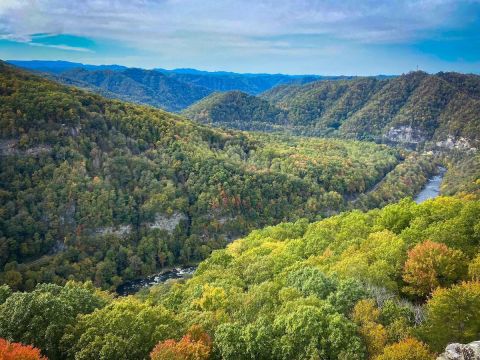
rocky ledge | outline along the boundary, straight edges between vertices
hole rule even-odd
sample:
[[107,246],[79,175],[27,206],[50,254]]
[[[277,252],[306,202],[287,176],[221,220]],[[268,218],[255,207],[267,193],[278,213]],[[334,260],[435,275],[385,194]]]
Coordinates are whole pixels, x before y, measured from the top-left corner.
[[440,355],[436,360],[480,360],[480,341],[475,341],[468,344],[463,344],[455,343],[449,344],[446,348],[445,352]]

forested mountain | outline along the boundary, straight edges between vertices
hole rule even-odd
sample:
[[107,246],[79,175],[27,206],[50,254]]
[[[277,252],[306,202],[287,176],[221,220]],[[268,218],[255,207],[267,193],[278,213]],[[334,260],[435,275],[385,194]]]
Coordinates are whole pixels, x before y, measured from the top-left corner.
[[[141,360],[188,359],[250,359],[431,360],[449,343],[477,341],[480,330],[480,202],[479,157],[471,146],[476,145],[480,88],[474,75],[413,73],[394,79],[365,78],[348,81],[327,81],[278,88],[259,98],[239,91],[216,93],[197,104],[198,121],[233,127],[248,127],[270,131],[285,127],[306,132],[312,124],[302,118],[323,119],[317,129],[332,127],[334,132],[345,137],[376,138],[389,126],[415,125],[427,139],[440,140],[451,134],[443,144],[449,152],[415,152],[364,141],[252,133],[213,128],[155,108],[105,98],[77,88],[64,86],[0,62],[0,311],[0,356],[40,360],[73,359]],[[143,291],[134,296],[118,297],[113,293],[120,284],[178,264],[199,263],[192,279],[166,283]],[[91,71],[75,69],[86,78],[103,79],[111,89],[144,83],[161,90],[165,75],[136,69]],[[440,164],[449,167],[441,191],[452,195],[417,204],[405,197],[415,195]],[[123,76],[119,85],[108,76],[113,73]],[[70,80],[74,84],[91,82]]]
[[210,89],[180,81],[155,71],[130,68],[121,71],[103,70],[92,71],[79,68],[63,72],[55,78],[66,84],[71,80],[87,84],[85,87],[94,86],[90,90],[96,91],[96,88],[106,91],[116,98],[127,101],[146,104],[172,111],[177,111],[182,109],[211,93]]
[[[440,73],[432,75],[422,72],[413,72],[398,77],[384,79],[372,77],[333,81],[318,81],[303,85],[283,85],[272,89],[262,94],[260,98],[268,101],[280,111],[287,113],[287,120],[279,130],[288,130],[297,134],[320,136],[324,135],[409,144],[432,142],[444,147],[477,147],[480,133],[480,119],[477,115],[480,111],[480,76],[454,73]],[[216,110],[224,107],[225,98],[217,97],[213,101],[197,103],[183,112],[193,119],[200,118],[205,122],[242,129],[253,129],[245,118],[246,126],[228,113],[222,113],[219,117]],[[259,130],[279,129],[275,110],[271,110],[260,120],[262,113],[255,114],[256,104],[253,98],[249,101],[239,102],[237,112],[254,116]],[[215,117],[205,118],[206,114],[215,114]]]
[[215,93],[201,100],[182,112],[182,114],[196,122],[229,128],[248,130],[263,130],[270,131],[274,129],[276,125],[282,127],[286,124],[287,117],[287,113],[274,106],[267,101],[255,96],[238,91],[228,91],[230,92]]
[[[198,261],[230,240],[262,226],[305,217],[313,220],[353,206],[368,208],[415,193],[435,169],[435,159],[405,153],[385,146],[353,141],[307,139],[225,131],[206,127],[157,109],[105,99],[97,95],[56,84],[1,63],[0,74],[0,162],[0,216],[1,280],[14,288],[31,289],[39,282],[64,283],[66,279],[93,280],[96,285],[113,289],[124,280],[136,278],[173,264]],[[409,185],[400,188],[396,180]],[[359,194],[372,190],[365,198]]]

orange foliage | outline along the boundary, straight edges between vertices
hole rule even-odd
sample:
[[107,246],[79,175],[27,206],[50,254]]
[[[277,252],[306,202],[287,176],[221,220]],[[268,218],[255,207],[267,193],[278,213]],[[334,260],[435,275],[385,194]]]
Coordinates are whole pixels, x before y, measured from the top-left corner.
[[173,339],[169,339],[162,342],[158,343],[150,354],[150,358],[153,360],[207,360],[210,356],[212,344],[210,337],[197,326],[193,326],[183,338],[179,342]]
[[4,339],[0,339],[0,360],[47,360],[47,358],[41,355],[40,350],[30,345],[24,345],[20,343],[12,343]]
[[412,248],[408,254],[408,258],[405,264],[403,278],[408,285],[404,291],[413,295],[426,296],[439,286],[449,286],[466,275],[466,258],[460,250],[455,250],[442,243],[436,243],[428,240]]

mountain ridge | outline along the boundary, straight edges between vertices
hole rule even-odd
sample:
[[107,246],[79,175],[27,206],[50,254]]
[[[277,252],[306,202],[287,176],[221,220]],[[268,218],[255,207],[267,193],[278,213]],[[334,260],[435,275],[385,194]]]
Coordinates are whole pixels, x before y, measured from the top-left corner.
[[[470,143],[466,147],[478,147],[479,139],[480,121],[476,115],[480,109],[480,75],[449,73],[439,73],[432,75],[422,72],[413,72],[393,78],[381,79],[373,77],[363,77],[350,80],[321,80],[302,85],[296,84],[280,85],[261,94],[259,99],[269,102],[273,108],[286,114],[286,120],[283,126],[277,126],[276,119],[267,117],[256,120],[263,125],[257,129],[244,125],[249,123],[249,118],[233,120],[225,114],[223,118],[206,118],[205,114],[212,113],[224,106],[221,101],[227,98],[204,99],[184,110],[184,114],[193,119],[197,119],[204,113],[201,121],[222,126],[228,125],[232,128],[251,130],[289,131],[295,134],[311,136],[327,136],[373,140],[381,142],[389,142],[415,146],[429,142],[433,145],[451,141],[458,143],[465,140]],[[237,113],[249,114],[249,102],[242,102],[242,109],[238,108]],[[256,103],[257,99],[250,98],[251,104]]]

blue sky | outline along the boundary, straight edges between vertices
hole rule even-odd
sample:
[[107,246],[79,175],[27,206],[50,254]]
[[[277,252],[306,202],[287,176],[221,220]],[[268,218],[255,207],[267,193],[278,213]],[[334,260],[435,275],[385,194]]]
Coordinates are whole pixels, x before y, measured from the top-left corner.
[[34,59],[74,61],[95,64],[117,64],[147,68],[159,67],[168,68],[189,67],[210,70],[303,74],[308,73],[331,75],[346,74],[350,75],[397,74],[420,68],[429,72],[454,71],[480,73],[480,0],[441,0],[367,1],[258,0],[51,0],[0,0],[0,58],[24,60]]

